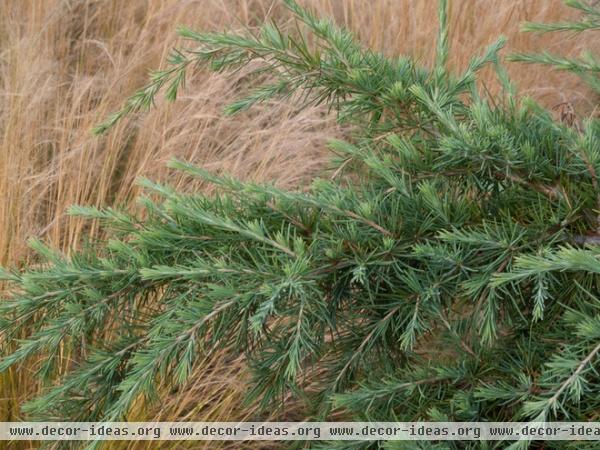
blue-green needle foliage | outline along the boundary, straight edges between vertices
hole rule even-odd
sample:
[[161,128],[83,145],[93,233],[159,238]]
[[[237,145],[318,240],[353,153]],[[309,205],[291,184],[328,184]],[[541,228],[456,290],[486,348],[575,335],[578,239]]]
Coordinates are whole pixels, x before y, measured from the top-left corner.
[[[201,355],[224,345],[245,353],[254,377],[248,399],[270,408],[283,407],[283,399],[290,394],[305,402],[308,415],[324,419],[334,410],[351,419],[492,421],[542,419],[593,420],[600,409],[600,241],[599,222],[600,124],[592,119],[577,129],[553,120],[550,114],[530,100],[517,100],[499,58],[500,39],[473,59],[463,74],[451,74],[445,66],[448,55],[445,1],[440,3],[440,32],[435,66],[428,70],[409,58],[391,59],[361,47],[349,33],[288,0],[284,2],[299,23],[292,35],[269,23],[256,35],[179,31],[198,47],[173,52],[168,69],[154,73],[150,82],[97,130],[104,131],[124,116],[150,106],[159,90],[174,100],[187,68],[203,65],[222,71],[243,67],[255,59],[263,64],[251,74],[265,83],[227,109],[233,114],[274,97],[284,97],[306,104],[325,103],[356,131],[352,142],[333,141],[330,146],[353,176],[332,181],[317,180],[307,192],[284,191],[267,184],[244,183],[176,160],[170,166],[216,185],[218,194],[184,193],[143,179],[148,196],[141,198],[142,214],[74,207],[71,213],[102,221],[111,239],[92,244],[68,258],[35,241],[31,243],[43,262],[24,271],[6,270],[1,274],[13,287],[10,297],[0,304],[5,347],[1,370],[34,360],[48,388],[24,407],[34,417],[79,420],[122,420],[142,398],[152,402],[164,388],[186,383]],[[493,100],[478,93],[477,72],[488,65],[496,71],[505,92]],[[417,448],[476,448],[471,444],[452,444]],[[74,360],[66,367],[59,357],[67,350]],[[357,449],[379,443],[358,443]]]

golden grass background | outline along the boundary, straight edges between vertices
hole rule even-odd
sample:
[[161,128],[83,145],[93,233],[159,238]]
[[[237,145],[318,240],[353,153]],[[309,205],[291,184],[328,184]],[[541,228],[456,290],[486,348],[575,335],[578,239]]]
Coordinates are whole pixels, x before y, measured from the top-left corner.
[[[185,91],[176,102],[126,120],[101,138],[92,136],[90,129],[121,104],[125,97],[144,84],[148,69],[159,67],[177,41],[174,30],[180,23],[201,31],[239,30],[260,25],[267,17],[286,24],[290,16],[276,0],[0,0],[0,265],[24,265],[28,260],[27,237],[39,237],[68,252],[83,239],[100,233],[97,228],[65,215],[71,204],[130,206],[136,193],[135,178],[145,176],[190,189],[201,188],[165,168],[165,163],[173,156],[247,179],[271,181],[286,187],[301,187],[324,169],[328,156],[325,146],[327,139],[344,133],[324,108],[299,109],[276,101],[235,117],[223,117],[222,108],[243,91],[242,74],[213,74],[202,71],[191,74]],[[508,38],[508,51],[548,50],[574,57],[591,44],[588,36],[545,35],[541,37],[518,32],[522,21],[555,21],[577,16],[558,0],[450,0],[452,66],[457,70],[465,66],[471,55],[503,34]],[[299,0],[305,4],[351,28],[364,44],[390,54],[410,54],[427,63],[431,60],[437,28],[437,2],[429,0]],[[186,389],[169,393],[161,406],[140,409],[137,419],[188,420],[239,420],[256,418],[254,408],[240,406],[247,380],[243,359],[222,351],[201,362]],[[568,102],[587,115],[593,107],[588,91],[572,76],[536,67],[512,64],[508,67],[523,94],[531,95],[549,107]],[[0,379],[0,419],[20,420],[19,404],[38,390],[27,367],[4,374]],[[294,418],[296,404],[286,405],[285,417]],[[215,448],[215,444],[187,443],[192,448]],[[125,447],[156,448],[156,444],[137,443]],[[282,415],[274,411],[273,418],[282,419]],[[486,81],[493,92],[492,79]],[[165,448],[180,448],[169,443]]]

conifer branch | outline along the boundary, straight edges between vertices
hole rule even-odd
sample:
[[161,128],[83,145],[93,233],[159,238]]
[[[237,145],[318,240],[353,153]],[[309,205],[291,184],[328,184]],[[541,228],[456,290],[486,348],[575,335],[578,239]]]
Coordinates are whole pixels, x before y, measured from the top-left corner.
[[[289,31],[267,23],[257,34],[201,33],[182,28],[178,31],[194,48],[175,50],[161,71],[95,130],[100,133],[153,105],[161,92],[174,101],[190,70],[228,71],[249,65],[249,94],[226,108],[230,115],[278,97],[303,105],[327,104],[342,122],[354,124],[348,141],[332,141],[329,147],[344,161],[330,180],[318,179],[300,193],[265,184],[245,182],[180,161],[170,161],[169,166],[217,187],[214,194],[181,192],[167,185],[140,179],[141,187],[152,194],[142,198],[139,212],[73,207],[70,212],[101,223],[106,237],[66,256],[37,241],[31,241],[36,263],[21,270],[0,269],[0,280],[9,286],[6,302],[0,302],[0,328],[5,344],[0,365],[1,371],[33,361],[47,388],[25,408],[32,418],[84,420],[124,420],[139,399],[155,400],[163,388],[185,385],[198,361],[218,347],[245,354],[253,377],[248,399],[266,408],[280,408],[292,396],[312,401],[315,413],[326,417],[332,404],[353,419],[495,421],[547,414],[587,422],[600,410],[600,378],[596,365],[600,324],[600,236],[598,231],[600,150],[600,125],[593,119],[571,128],[533,101],[519,100],[501,60],[502,37],[472,59],[464,72],[454,75],[449,68],[447,1],[439,2],[440,27],[433,69],[407,57],[390,58],[361,46],[348,31],[316,16],[292,0],[284,0],[297,25]],[[549,63],[597,83],[598,61],[590,55],[577,59],[538,55],[517,57],[526,62]],[[600,11],[594,4],[570,1],[586,18],[574,25],[529,26],[537,31],[595,30]],[[493,99],[477,81],[483,67],[493,68],[506,91]],[[63,351],[74,355],[71,364],[61,365]]]

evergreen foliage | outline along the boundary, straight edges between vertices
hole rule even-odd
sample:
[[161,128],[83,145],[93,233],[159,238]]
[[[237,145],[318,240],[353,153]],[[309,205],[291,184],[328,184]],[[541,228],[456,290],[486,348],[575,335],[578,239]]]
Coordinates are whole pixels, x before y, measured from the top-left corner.
[[[217,194],[185,193],[144,179],[143,216],[116,210],[73,207],[69,213],[103,221],[111,239],[90,244],[68,258],[36,241],[30,242],[44,263],[24,271],[4,270],[0,275],[13,286],[10,297],[0,304],[5,345],[1,371],[38,357],[38,376],[48,384],[45,392],[24,407],[31,417],[64,420],[123,420],[139,398],[156,399],[159,386],[184,384],[200,354],[231,343],[247,355],[254,378],[249,398],[271,408],[281,408],[286,393],[303,399],[315,420],[338,410],[350,419],[490,421],[531,420],[595,420],[600,406],[600,239],[599,222],[600,122],[590,119],[578,130],[561,123],[530,99],[517,100],[498,54],[502,38],[473,59],[463,74],[451,74],[446,67],[448,48],[445,1],[440,2],[440,30],[435,67],[428,70],[409,58],[389,58],[359,46],[351,34],[288,0],[284,2],[300,24],[292,35],[269,23],[257,35],[179,31],[198,48],[172,52],[169,68],[152,74],[150,82],[95,131],[104,132],[124,116],[152,105],[159,90],[174,100],[189,67],[204,64],[215,70],[232,70],[257,59],[263,65],[250,75],[272,74],[274,81],[260,86],[226,110],[235,114],[271,97],[300,98],[303,104],[325,103],[357,131],[353,142],[334,141],[330,145],[352,176],[336,180],[316,180],[307,192],[289,192],[267,184],[246,183],[175,160],[170,166],[218,186]],[[494,69],[505,91],[495,100],[478,93],[477,72],[488,65]],[[403,444],[403,448],[503,448],[504,444],[453,443]],[[581,24],[597,26],[600,9],[580,2],[570,2],[591,17]],[[79,357],[65,368],[60,357],[65,348]],[[595,75],[597,62],[587,61],[586,77]],[[570,23],[535,28],[545,31],[568,28]],[[543,56],[526,58],[536,62],[549,61]],[[552,449],[573,446],[557,441]],[[361,448],[380,444],[358,443]]]

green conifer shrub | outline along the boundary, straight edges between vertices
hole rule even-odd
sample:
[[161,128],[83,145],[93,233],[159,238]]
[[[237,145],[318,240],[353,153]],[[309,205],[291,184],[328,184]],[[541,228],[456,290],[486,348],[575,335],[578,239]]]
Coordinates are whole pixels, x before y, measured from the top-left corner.
[[[284,396],[291,393],[304,401],[313,419],[326,419],[333,411],[351,420],[454,421],[597,420],[600,403],[600,228],[600,122],[591,118],[578,129],[554,120],[549,112],[529,99],[518,99],[498,55],[503,39],[491,44],[459,75],[448,72],[446,1],[440,1],[440,29],[435,66],[429,70],[408,57],[389,58],[359,46],[351,34],[288,0],[284,2],[300,24],[293,34],[284,33],[274,24],[264,25],[259,34],[197,33],[184,28],[178,32],[197,47],[172,52],[168,68],[153,73],[149,83],[95,131],[103,133],[124,116],[151,106],[160,90],[174,101],[189,67],[206,65],[217,71],[236,69],[256,60],[263,64],[248,76],[271,75],[271,80],[228,108],[230,115],[277,96],[299,100],[304,104],[325,103],[356,131],[352,141],[330,143],[348,177],[315,181],[307,192],[286,191],[267,184],[246,183],[175,160],[169,166],[218,186],[216,194],[186,193],[142,179],[148,194],[139,199],[144,215],[74,206],[69,213],[103,221],[111,239],[92,243],[68,258],[37,241],[30,242],[43,264],[21,271],[4,269],[1,277],[12,285],[11,295],[0,304],[4,349],[1,371],[38,357],[37,376],[48,384],[46,391],[23,407],[34,418],[87,421],[124,419],[139,398],[156,399],[159,387],[185,384],[200,354],[233,342],[246,355],[254,378],[248,400],[281,409]],[[598,64],[592,59],[572,61],[546,55],[514,57],[529,62],[553,63],[597,81]],[[476,74],[487,65],[495,70],[504,92],[495,98],[480,94]],[[456,443],[390,443],[390,448],[505,448],[505,443]],[[600,9],[580,2],[569,2],[587,14],[581,26],[597,26]],[[65,368],[60,361],[61,349],[71,349],[80,357]],[[594,448],[592,444],[555,443],[543,448]],[[545,25],[542,31],[568,28],[564,25]],[[348,448],[348,441],[326,446]],[[357,442],[357,448],[381,445]],[[315,39],[309,45],[304,29]]]

